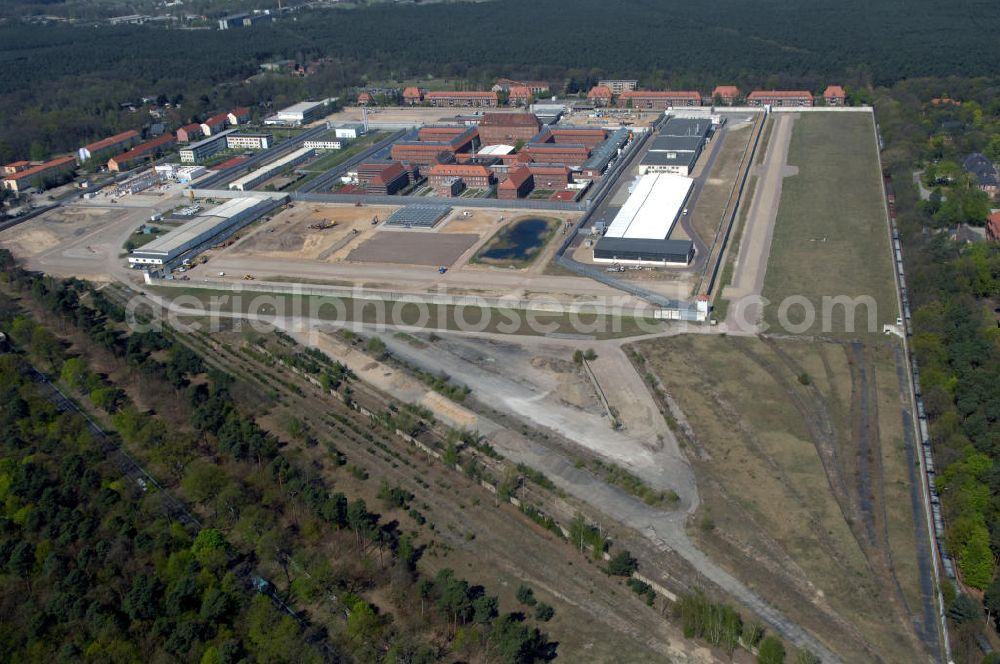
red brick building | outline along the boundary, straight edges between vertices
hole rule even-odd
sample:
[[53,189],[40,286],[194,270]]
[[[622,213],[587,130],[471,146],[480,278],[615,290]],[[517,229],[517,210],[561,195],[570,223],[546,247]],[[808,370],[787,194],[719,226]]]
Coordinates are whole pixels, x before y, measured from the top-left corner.
[[535,162],[544,163],[563,164],[573,167],[579,167],[590,157],[590,150],[583,145],[575,144],[542,143],[527,145],[522,152],[527,154]]
[[532,139],[541,129],[541,123],[533,113],[484,113],[478,129],[481,145],[513,145],[520,140],[526,142]]
[[622,92],[618,99],[618,106],[622,108],[630,107],[635,109],[662,110],[679,107],[701,106],[701,93],[694,91],[644,91],[633,90]]
[[528,196],[534,188],[534,179],[530,170],[526,166],[522,166],[511,171],[508,177],[498,185],[497,192],[498,199],[508,200],[522,198]]
[[406,168],[398,162],[391,162],[387,163],[368,163],[358,166],[358,177],[359,185],[363,186],[366,193],[377,195],[391,195],[406,187],[410,182],[410,175]]
[[168,148],[174,145],[176,139],[170,134],[165,134],[159,137],[140,144],[128,151],[111,158],[107,165],[109,171],[117,172],[124,171],[139,165],[151,155],[155,156],[162,153]]
[[498,107],[498,98],[496,92],[490,91],[430,91],[425,96],[425,100],[434,106],[443,107]]
[[193,123],[184,126],[178,129],[176,135],[177,142],[187,143],[199,139],[204,135],[200,123]]
[[465,186],[472,188],[486,189],[494,183],[494,177],[489,168],[480,164],[438,164],[431,167],[427,173],[429,185],[436,187],[455,177],[460,178]]
[[530,163],[526,166],[533,176],[534,180],[534,186],[543,189],[564,189],[572,180],[572,171],[569,167],[559,164],[550,164]]
[[495,92],[505,91],[510,92],[514,88],[522,87],[527,89],[531,95],[536,95],[548,91],[551,87],[549,82],[545,81],[524,81],[505,78],[499,78],[491,89]]
[[611,106],[613,99],[613,94],[610,88],[606,86],[602,86],[598,85],[591,88],[587,96],[588,100],[596,107],[607,107]]
[[416,105],[421,103],[424,98],[424,93],[420,88],[413,86],[405,88],[402,94],[404,104],[409,105]]
[[[399,141],[393,144],[390,150],[390,155],[393,160],[411,162],[422,165],[426,165],[455,161],[458,155],[471,152],[475,145],[478,135],[477,127],[463,127],[443,128],[429,127],[421,130],[420,140],[414,141]],[[421,136],[434,136],[434,140],[424,140]],[[444,136],[444,131],[455,132]]]
[[794,91],[778,90],[764,91],[758,90],[750,93],[747,97],[747,105],[761,107],[767,105],[771,106],[786,107],[810,107],[814,105],[813,95],[807,91]]
[[527,106],[533,101],[533,94],[529,88],[524,86],[515,86],[510,88],[508,95],[508,104],[511,106]]
[[714,87],[712,94],[712,104],[716,103],[716,99],[725,105],[734,105],[740,97],[740,91],[738,87],[730,85],[722,85]]
[[826,106],[842,106],[846,105],[846,93],[842,86],[836,85],[831,85],[826,88],[823,94],[824,101]]

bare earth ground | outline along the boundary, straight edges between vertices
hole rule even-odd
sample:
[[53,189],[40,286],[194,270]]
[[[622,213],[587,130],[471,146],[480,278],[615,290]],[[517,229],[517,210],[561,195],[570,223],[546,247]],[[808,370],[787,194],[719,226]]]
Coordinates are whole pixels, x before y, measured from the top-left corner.
[[427,233],[419,231],[387,231],[377,233],[351,251],[346,260],[352,262],[385,263],[436,266],[451,266],[479,239],[477,235],[465,234],[447,234]]
[[920,612],[920,582],[916,568],[913,515],[908,497],[909,480],[900,415],[900,390],[891,349],[818,342],[789,342],[697,335],[640,342],[637,347],[647,359],[646,364],[676,403],[694,432],[688,443],[703,502],[690,534],[724,566],[800,622],[855,652],[858,661],[910,662],[926,660],[910,619]]
[[[740,161],[751,135],[751,123],[735,123],[728,128],[723,145],[714,147],[719,151],[713,168],[701,191],[697,205],[690,211],[692,227],[707,246],[711,246],[740,166]],[[696,175],[700,174],[696,169]]]
[[[261,256],[321,261],[331,261],[340,259],[353,247],[373,235],[375,226],[371,221],[386,219],[396,208],[387,206],[336,206],[299,203],[281,213],[227,250],[228,254],[243,256]],[[332,224],[334,227],[321,230],[308,227],[317,224]]]

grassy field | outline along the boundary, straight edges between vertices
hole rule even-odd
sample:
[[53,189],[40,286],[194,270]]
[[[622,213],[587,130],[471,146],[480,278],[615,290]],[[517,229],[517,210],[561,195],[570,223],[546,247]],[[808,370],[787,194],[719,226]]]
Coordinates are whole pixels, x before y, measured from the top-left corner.
[[304,166],[295,169],[308,173],[289,187],[287,191],[296,191],[316,177],[340,164],[369,147],[385,136],[384,132],[372,132],[352,142],[342,149],[330,151]]
[[[269,318],[277,314],[278,318],[305,317],[315,321],[413,326],[424,329],[470,330],[478,332],[539,336],[552,335],[581,335],[596,339],[619,338],[664,331],[666,325],[661,321],[633,317],[583,313],[576,315],[485,307],[386,302],[337,297],[281,294],[251,291],[238,292],[185,286],[181,287],[156,287],[152,290],[166,299],[175,300],[182,297],[181,306],[196,309],[204,308],[226,314],[235,312],[250,313]],[[200,311],[195,317],[202,318]]]
[[[702,504],[690,530],[707,552],[795,620],[826,638],[849,661],[874,661],[874,652],[885,662],[919,661],[915,636],[906,626],[921,607],[915,553],[914,522],[909,499],[909,481],[900,414],[900,391],[891,346],[692,335],[638,342],[644,366],[676,401],[694,435],[683,440],[697,475]],[[870,433],[865,443],[858,422],[867,422]]]
[[[857,336],[845,328],[843,310],[840,306],[829,317],[830,325],[823,326],[822,298],[826,296],[871,297],[877,306],[876,332],[880,332],[882,324],[894,322],[898,313],[891,270],[892,266],[876,145],[871,116],[866,113],[804,113],[795,121],[787,163],[798,168],[798,174],[784,180],[764,286],[763,295],[773,303],[765,310],[765,321],[774,327],[778,323],[778,304],[787,297],[800,294],[811,302],[816,312],[815,322],[804,331],[811,334],[827,333],[837,336]],[[794,306],[788,316],[794,324],[802,321],[802,307]],[[856,320],[858,330],[866,328],[867,312],[861,307]]]

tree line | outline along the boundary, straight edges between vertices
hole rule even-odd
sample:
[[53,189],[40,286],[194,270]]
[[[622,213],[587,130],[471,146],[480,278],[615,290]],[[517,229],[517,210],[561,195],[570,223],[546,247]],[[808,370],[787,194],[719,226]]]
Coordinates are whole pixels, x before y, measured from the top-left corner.
[[[444,570],[428,578],[416,566],[424,549],[413,533],[339,490],[236,404],[234,377],[212,368],[166,333],[125,331],[123,309],[84,282],[55,280],[20,270],[7,252],[0,252],[1,280],[25,301],[37,302],[41,312],[31,315],[16,301],[0,296],[0,329],[39,366],[56,374],[75,397],[105,412],[109,427],[197,512],[205,527],[193,535],[158,514],[156,494],[117,476],[94,447],[81,418],[57,413],[51,405],[31,395],[23,367],[15,354],[0,356],[0,386],[11,398],[0,405],[0,425],[14,428],[1,445],[0,585],[4,586],[0,650],[17,659],[31,655],[100,661],[133,661],[138,658],[214,662],[321,662],[313,641],[330,642],[341,661],[434,662],[453,653],[515,664],[553,659],[557,647],[519,611],[501,613],[498,598]],[[157,413],[142,409],[114,379],[91,368],[90,353],[70,353],[50,327],[82,335],[93,348],[127,365],[144,382],[163,386]],[[314,619],[305,634],[297,621],[276,611],[267,597],[246,592],[249,574],[263,569],[280,596]],[[53,555],[64,560],[61,569],[80,591],[65,597],[45,564]],[[404,509],[415,496],[396,487],[384,487],[379,496],[387,509]],[[71,526],[76,540],[60,541],[48,524],[55,519],[61,524],[97,523],[99,528]],[[178,408],[191,427],[172,426],[161,414]],[[314,351],[299,361],[316,361],[337,374],[334,362]],[[59,467],[68,450],[83,453],[72,468]],[[77,548],[96,551],[82,569]],[[380,590],[391,600],[373,601],[370,594]],[[75,490],[81,476],[94,477]],[[20,441],[31,434],[32,447]],[[24,594],[34,598],[25,609]]]
[[[960,165],[965,154],[982,152],[995,161],[1000,155],[1000,85],[993,79],[950,79],[915,80],[877,91],[877,116],[887,145],[882,162],[892,172],[912,310],[912,349],[920,366],[920,382],[937,469],[937,488],[941,497],[948,551],[956,558],[961,583],[958,592],[948,583],[943,588],[960,658],[972,662],[981,657],[974,636],[983,629],[983,620],[1000,612],[1000,581],[996,579],[1000,542],[1000,326],[1000,246],[990,241],[968,243],[955,239],[952,232],[960,223],[982,228],[992,203]],[[931,194],[924,200],[914,181],[914,173]],[[945,98],[958,103],[930,101]]]

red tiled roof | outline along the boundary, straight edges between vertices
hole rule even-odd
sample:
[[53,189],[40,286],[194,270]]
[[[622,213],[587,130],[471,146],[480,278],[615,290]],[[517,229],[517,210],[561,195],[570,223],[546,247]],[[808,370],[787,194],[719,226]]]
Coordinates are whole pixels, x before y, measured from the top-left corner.
[[758,90],[750,93],[747,98],[752,99],[763,97],[807,98],[812,99],[812,95],[809,91],[775,90],[766,91],[764,90]]
[[372,101],[372,95],[367,92],[361,92],[358,96],[358,102],[368,102]]
[[532,175],[531,171],[526,167],[522,166],[510,172],[507,179],[500,183],[499,188],[506,189],[519,189]]
[[245,155],[240,155],[214,166],[212,170],[221,171],[226,170],[238,166],[249,159],[249,156]]
[[509,90],[509,97],[520,98],[529,98],[532,94],[531,90],[525,86],[511,86]]
[[209,125],[207,126],[212,127],[220,125],[224,125],[228,123],[228,113],[222,113],[212,116],[206,120],[201,124]]
[[492,173],[488,168],[480,164],[436,164],[430,168],[427,174],[431,176],[446,176],[469,177],[487,177]]
[[511,127],[515,126],[522,127],[536,127],[540,126],[540,122],[535,114],[529,113],[484,113],[479,124],[484,127],[496,126]]
[[693,91],[650,91],[626,90],[619,97],[623,99],[636,98],[689,98],[696,97],[700,99],[700,93]]
[[406,170],[399,162],[395,162],[388,165],[370,179],[372,183],[387,185],[402,175],[406,174]]
[[424,95],[428,98],[447,98],[451,97],[460,98],[483,98],[483,97],[495,99],[497,96],[495,92],[489,91],[432,91]]
[[31,163],[26,160],[20,160],[4,165],[4,168],[18,168],[27,167]]
[[828,98],[831,97],[846,97],[845,91],[842,86],[836,85],[829,85],[824,92],[823,96]]
[[178,131],[183,130],[188,133],[193,132],[201,132],[201,127],[200,123],[191,123],[180,128]]
[[610,88],[606,86],[602,86],[598,85],[591,88],[588,94],[588,98],[611,98],[613,94]]
[[250,109],[246,107],[237,107],[232,110],[231,114],[238,117],[245,116],[250,116]]
[[175,139],[173,135],[169,134],[164,134],[162,136],[140,144],[127,151],[112,158],[117,163],[123,163],[132,160],[161,146],[173,143]]
[[138,132],[134,130],[128,130],[128,131],[117,134],[84,146],[86,150],[91,152],[100,151],[106,148],[134,138],[139,138]]
[[936,106],[944,104],[955,105],[962,105],[962,102],[948,97],[942,98],[932,98],[931,103]]
[[721,85],[715,87],[712,94],[713,98],[717,96],[724,98],[739,97],[740,92],[738,87],[730,85]]
[[411,86],[405,88],[403,92],[403,98],[414,97],[420,97],[421,95],[420,89],[417,87]]
[[986,227],[987,235],[996,241],[1000,241],[1000,212],[994,212],[987,219]]
[[4,176],[3,180],[11,181],[15,181],[33,177],[52,168],[61,166],[71,162],[75,162],[75,157],[71,156],[63,156],[55,158],[40,165],[35,166],[11,175]]

